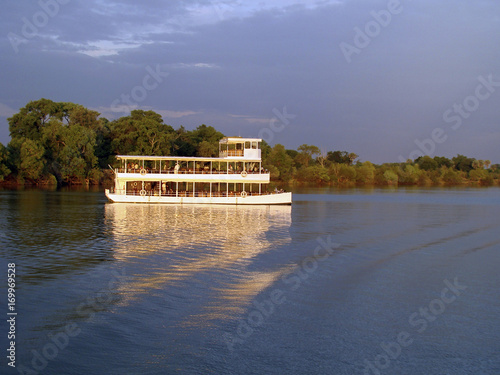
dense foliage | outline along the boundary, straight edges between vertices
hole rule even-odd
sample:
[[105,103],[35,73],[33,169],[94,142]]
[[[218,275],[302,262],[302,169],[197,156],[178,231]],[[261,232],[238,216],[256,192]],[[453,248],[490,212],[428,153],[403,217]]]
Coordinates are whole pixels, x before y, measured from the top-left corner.
[[[115,155],[134,155],[217,156],[219,141],[224,135],[210,126],[202,125],[189,132],[182,126],[176,130],[163,122],[161,115],[152,111],[135,110],[129,115],[110,122],[98,113],[77,104],[40,99],[29,103],[16,114],[8,119],[11,141],[6,147],[0,144],[0,181],[5,180],[12,183],[53,184],[96,184],[102,181],[108,166],[115,164]],[[404,163],[392,163],[379,165],[357,161],[358,155],[344,151],[329,151],[325,154],[316,146],[303,144],[296,150],[290,150],[277,143],[273,148],[263,141],[262,146],[263,165],[270,171],[273,180],[285,183],[309,183],[342,186],[371,185],[457,185],[469,183],[484,185],[498,184],[500,177],[500,165],[490,165],[490,161],[478,160],[461,155],[452,158],[424,156]]]

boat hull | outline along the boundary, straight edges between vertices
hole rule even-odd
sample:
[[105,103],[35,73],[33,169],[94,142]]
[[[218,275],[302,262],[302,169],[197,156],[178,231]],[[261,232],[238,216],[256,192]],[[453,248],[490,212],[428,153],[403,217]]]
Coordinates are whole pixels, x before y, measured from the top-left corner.
[[227,197],[177,197],[167,196],[147,195],[148,196],[116,194],[111,193],[109,189],[106,189],[105,194],[110,201],[118,203],[135,203],[158,204],[209,204],[232,205],[291,205],[292,201],[292,192],[263,195],[249,196],[243,197],[239,196]]

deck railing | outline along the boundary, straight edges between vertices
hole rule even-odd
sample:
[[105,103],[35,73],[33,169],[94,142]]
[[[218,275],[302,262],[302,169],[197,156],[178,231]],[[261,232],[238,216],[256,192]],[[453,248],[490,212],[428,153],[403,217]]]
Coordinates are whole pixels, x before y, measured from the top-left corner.
[[220,157],[243,157],[244,155],[244,150],[221,150],[219,154]]
[[[236,192],[232,191],[226,192],[212,192],[212,193],[204,191],[199,192],[187,191],[179,191],[177,195],[176,192],[163,192],[162,190],[161,195],[163,197],[242,197],[242,192]],[[112,194],[124,195],[137,196],[160,196],[159,191],[157,190],[132,190],[116,189],[112,187],[108,190]],[[283,193],[283,190],[278,192],[245,192],[247,196],[260,196]]]
[[251,170],[232,170],[224,171],[205,169],[180,169],[176,172],[174,168],[166,169],[153,169],[147,168],[131,169],[119,168],[115,170],[119,173],[126,173],[149,174],[240,174],[244,172],[248,174],[264,174],[269,173],[268,171],[263,169],[259,171]]

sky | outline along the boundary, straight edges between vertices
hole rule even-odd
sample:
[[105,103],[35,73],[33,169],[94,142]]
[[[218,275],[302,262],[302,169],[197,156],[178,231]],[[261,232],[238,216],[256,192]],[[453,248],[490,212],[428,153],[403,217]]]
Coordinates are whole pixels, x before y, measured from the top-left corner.
[[378,163],[403,161],[423,155],[452,157],[459,154],[500,164],[500,2],[493,0],[279,0],[268,1],[224,0],[149,0],[67,0],[3,1],[0,16],[0,143],[7,144],[10,140],[7,119],[30,101],[42,98],[80,104],[111,120],[128,115],[132,109],[152,110],[162,115],[164,122],[177,129],[181,125],[190,130],[202,124],[213,126],[227,136],[260,137],[272,145],[279,143],[290,149],[306,144],[316,145],[323,151],[340,150],[357,153],[360,160]]

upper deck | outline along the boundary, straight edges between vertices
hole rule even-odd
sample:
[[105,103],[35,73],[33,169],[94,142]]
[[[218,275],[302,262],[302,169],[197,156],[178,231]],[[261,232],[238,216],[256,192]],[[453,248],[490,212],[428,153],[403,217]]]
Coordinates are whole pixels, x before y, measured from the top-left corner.
[[140,178],[146,180],[158,178],[179,181],[219,181],[232,182],[245,181],[257,183],[269,183],[270,179],[269,172],[262,168],[260,144],[263,140],[255,138],[227,137],[220,140],[219,145],[219,157],[153,156],[131,155],[116,155],[117,160],[121,162],[121,166],[115,170],[118,178],[129,180]]
[[219,143],[219,158],[229,158],[237,160],[250,160],[261,159],[261,145],[262,139],[256,138],[227,137],[221,139]]

